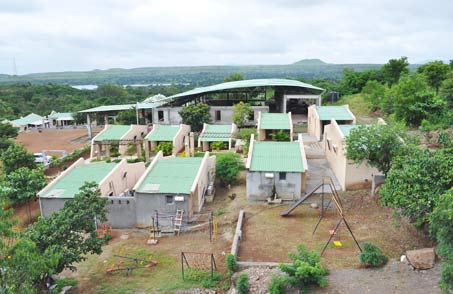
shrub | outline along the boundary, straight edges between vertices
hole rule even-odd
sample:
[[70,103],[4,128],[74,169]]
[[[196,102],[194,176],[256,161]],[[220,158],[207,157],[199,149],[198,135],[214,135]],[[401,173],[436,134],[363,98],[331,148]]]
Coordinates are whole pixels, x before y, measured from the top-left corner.
[[173,149],[173,145],[172,142],[160,142],[156,147],[156,152],[161,151],[163,151],[162,152],[164,156],[168,156],[172,154]]
[[232,152],[227,153],[220,155],[222,156],[217,156],[216,165],[216,174],[222,184],[231,184],[235,182],[238,174],[243,167],[243,163],[242,163],[239,155]]
[[211,145],[211,149],[214,150],[218,151],[221,150],[227,149],[226,143],[221,141],[216,141],[218,142],[212,142]]
[[326,287],[327,281],[325,277],[328,273],[328,269],[322,267],[320,263],[320,257],[318,253],[313,251],[309,252],[303,244],[299,244],[297,247],[298,253],[289,253],[289,256],[293,263],[289,265],[285,264],[280,264],[279,267],[281,270],[289,275],[288,282],[294,285],[301,286],[306,286],[311,284],[315,284],[321,287]]
[[273,140],[276,141],[281,141],[279,142],[286,141],[290,141],[290,133],[286,132],[282,130],[280,130],[274,134],[273,135]]
[[249,279],[247,274],[245,273],[241,273],[238,277],[238,278],[236,282],[236,287],[238,291],[239,294],[245,294],[249,293]]
[[196,269],[190,268],[186,270],[186,280],[191,281],[200,282],[203,287],[206,288],[218,287],[219,285],[219,281],[221,280],[221,276],[220,274],[216,272],[211,276],[211,272],[209,271],[200,270]]
[[253,113],[253,109],[249,103],[245,103],[241,101],[233,106],[233,111],[232,118],[234,123],[240,128],[244,126],[248,122],[250,117]]
[[270,294],[285,294],[286,292],[286,288],[288,284],[288,281],[286,277],[280,277],[276,275],[274,275],[270,283],[269,284],[268,289]]
[[238,139],[244,140],[245,144],[244,147],[244,153],[248,153],[248,151],[250,144],[251,135],[252,135],[253,133],[256,138],[257,134],[256,128],[244,128],[239,131],[236,136],[237,136]]
[[231,253],[226,256],[226,265],[230,273],[237,271],[238,267],[237,261],[235,256]]
[[387,263],[388,259],[382,252],[378,247],[371,243],[366,242],[361,244],[363,246],[361,246],[363,250],[360,255],[360,262],[364,265],[372,267],[379,267],[384,265]]

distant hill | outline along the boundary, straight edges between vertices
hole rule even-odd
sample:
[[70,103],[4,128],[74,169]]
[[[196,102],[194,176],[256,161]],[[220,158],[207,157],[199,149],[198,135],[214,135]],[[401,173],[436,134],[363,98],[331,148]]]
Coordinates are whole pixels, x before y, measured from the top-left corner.
[[192,66],[170,67],[148,67],[128,69],[115,68],[115,69],[85,71],[77,72],[64,72],[38,73],[16,76],[9,76],[0,78],[0,84],[29,83],[41,84],[48,83],[79,85],[114,83],[126,85],[129,84],[156,84],[179,83],[186,83],[192,86],[201,86],[215,84],[223,81],[225,77],[235,72],[240,72],[246,79],[269,78],[295,78],[314,79],[318,78],[335,79],[341,79],[344,68],[352,68],[358,71],[381,68],[381,64],[332,64],[326,63],[318,59],[304,59],[293,64],[283,65],[254,65],[232,66]]

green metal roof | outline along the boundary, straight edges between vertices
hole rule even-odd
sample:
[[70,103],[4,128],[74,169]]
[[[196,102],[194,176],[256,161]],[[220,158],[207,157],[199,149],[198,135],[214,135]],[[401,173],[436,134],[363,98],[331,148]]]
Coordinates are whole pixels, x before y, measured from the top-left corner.
[[261,129],[282,130],[289,130],[291,129],[291,125],[289,117],[289,115],[285,113],[265,113],[261,113],[259,128]]
[[26,125],[35,123],[40,122],[42,123],[43,117],[39,115],[32,113],[22,118],[16,119],[17,120],[12,120],[11,123],[15,125],[26,126]]
[[218,124],[208,124],[205,129],[203,133],[201,133],[200,138],[201,136],[200,141],[205,142],[228,142],[231,136],[232,129],[232,125]]
[[339,127],[344,137],[348,137],[350,133],[351,130],[360,126],[361,125],[339,125]]
[[286,79],[253,79],[251,80],[245,80],[229,82],[214,85],[205,87],[196,88],[192,90],[180,93],[166,98],[168,99],[172,99],[176,98],[202,94],[226,90],[245,88],[270,87],[274,87],[279,86],[301,88],[310,89],[315,91],[321,94],[324,90],[324,89],[305,83],[299,81]]
[[74,119],[72,113],[67,112],[63,113],[60,113],[58,112],[48,116],[52,119],[68,120],[72,120]]
[[251,160],[250,171],[284,172],[302,172],[306,169],[303,165],[299,143],[297,142],[282,142],[260,141],[254,141]]
[[132,128],[128,125],[110,125],[107,129],[95,137],[95,141],[105,141],[110,140],[114,141],[119,140]]
[[145,138],[146,140],[153,141],[173,141],[173,140],[180,128],[180,126],[178,125],[159,125],[149,133]]
[[132,109],[135,109],[136,105],[137,104],[125,104],[121,105],[114,105],[100,106],[84,110],[78,112],[83,113],[90,113],[103,112],[116,111],[120,111]]
[[153,194],[158,193],[189,194],[193,183],[197,174],[203,158],[193,158],[173,157],[171,158],[158,160],[156,163],[145,177],[143,181],[136,192]]
[[118,163],[110,163],[100,162],[98,163],[93,163],[84,165],[76,166],[54,184],[50,184],[53,186],[43,195],[40,195],[40,197],[47,198],[73,198],[75,194],[79,193],[79,188],[86,182],[93,182],[100,183],[107,175]]
[[318,106],[317,105],[316,110],[321,121],[322,120],[329,120],[329,121],[333,119],[336,120],[353,120],[353,117],[346,107],[342,106]]

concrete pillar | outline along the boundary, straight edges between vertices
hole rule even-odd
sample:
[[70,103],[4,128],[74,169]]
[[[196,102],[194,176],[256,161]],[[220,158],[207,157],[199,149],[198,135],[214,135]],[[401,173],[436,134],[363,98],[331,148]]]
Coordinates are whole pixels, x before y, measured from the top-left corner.
[[282,104],[282,109],[283,111],[281,112],[286,113],[287,111],[287,102],[286,104],[287,100],[286,95],[283,95]]
[[195,148],[194,133],[192,132],[190,132],[189,137],[189,143],[190,155],[191,157],[195,156]]
[[142,152],[142,148],[141,143],[140,141],[137,141],[136,146],[137,152],[137,156],[140,157]]
[[144,140],[145,156],[145,160],[147,163],[150,159],[150,154],[149,141],[145,140]]
[[92,137],[92,131],[91,124],[90,115],[91,114],[87,113],[87,122],[88,136],[91,140]]
[[101,158],[102,145],[101,144],[97,144],[97,159],[100,160]]
[[105,144],[107,145],[104,145],[106,149],[105,157],[110,157],[110,144]]
[[108,125],[108,114],[104,114],[104,124],[107,125]]
[[190,151],[190,147],[189,136],[185,136],[184,142],[186,143],[184,143],[185,147],[184,145],[185,149],[185,153],[186,157],[190,157],[191,156]]

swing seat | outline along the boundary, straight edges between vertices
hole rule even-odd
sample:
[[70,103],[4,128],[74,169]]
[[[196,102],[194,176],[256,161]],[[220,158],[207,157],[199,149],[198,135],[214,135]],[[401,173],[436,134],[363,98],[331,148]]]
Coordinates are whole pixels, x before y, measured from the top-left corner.
[[339,241],[333,241],[335,247],[342,247],[342,243]]

